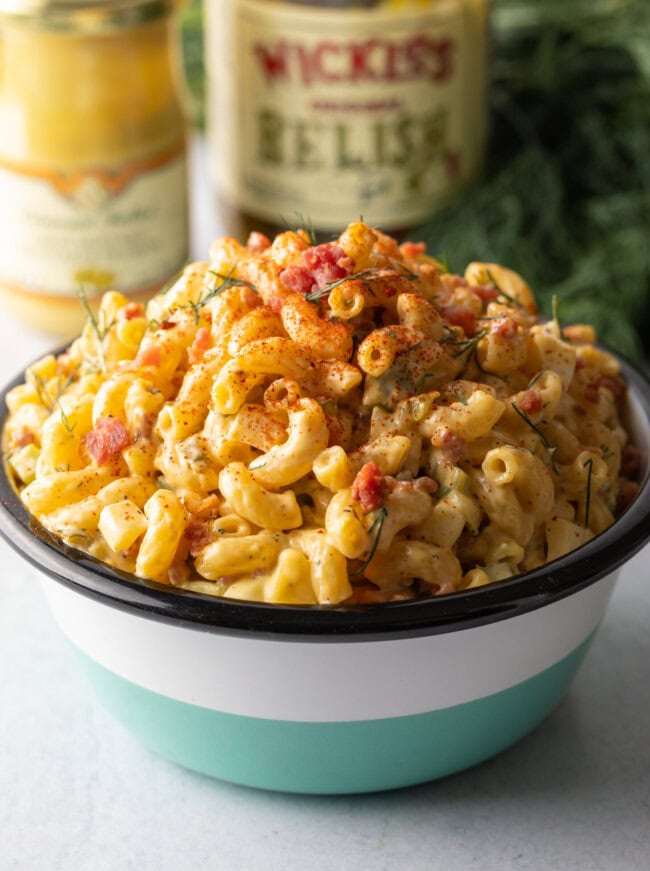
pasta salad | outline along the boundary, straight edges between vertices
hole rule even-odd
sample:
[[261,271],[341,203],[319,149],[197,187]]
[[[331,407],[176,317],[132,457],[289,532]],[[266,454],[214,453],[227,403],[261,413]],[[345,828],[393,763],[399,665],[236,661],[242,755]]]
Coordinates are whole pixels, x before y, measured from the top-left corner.
[[532,291],[519,275],[501,265],[473,262],[458,276],[419,243],[397,241],[361,222],[351,223],[336,241],[318,245],[305,230],[283,232],[273,240],[254,232],[244,245],[227,236],[213,243],[208,262],[194,262],[145,306],[112,291],[103,296],[97,316],[87,306],[87,326],[63,354],[45,356],[27,369],[24,383],[10,391],[3,449],[23,503],[44,527],[67,543],[121,569],[174,588],[236,599],[303,605],[386,602],[449,593],[501,581],[559,557],[603,531],[635,494],[639,457],[622,424],[619,410],[626,391],[615,357],[596,347],[592,328],[539,320]]

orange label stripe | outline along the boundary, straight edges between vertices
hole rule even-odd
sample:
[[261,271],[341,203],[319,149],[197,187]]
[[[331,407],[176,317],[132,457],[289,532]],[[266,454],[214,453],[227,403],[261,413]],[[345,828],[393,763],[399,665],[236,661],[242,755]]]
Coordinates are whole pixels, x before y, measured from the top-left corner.
[[186,147],[183,143],[155,156],[127,164],[117,169],[93,168],[68,172],[42,168],[7,159],[0,157],[0,167],[15,173],[47,182],[64,197],[71,197],[83,183],[89,179],[94,179],[114,196],[122,192],[137,177],[160,167],[183,155]]

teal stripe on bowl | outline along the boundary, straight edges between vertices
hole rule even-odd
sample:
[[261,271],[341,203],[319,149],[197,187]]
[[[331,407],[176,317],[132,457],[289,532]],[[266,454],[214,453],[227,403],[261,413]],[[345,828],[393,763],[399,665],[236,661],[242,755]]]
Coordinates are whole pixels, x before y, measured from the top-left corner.
[[436,779],[481,762],[513,744],[538,724],[560,700],[593,640],[594,632],[566,658],[536,676],[496,694],[464,704],[432,712],[379,720],[313,723],[258,719],[219,712],[170,699],[121,678],[74,648],[101,701],[111,713],[153,750],[180,764],[210,776],[248,786],[288,792],[328,794],[381,791]]

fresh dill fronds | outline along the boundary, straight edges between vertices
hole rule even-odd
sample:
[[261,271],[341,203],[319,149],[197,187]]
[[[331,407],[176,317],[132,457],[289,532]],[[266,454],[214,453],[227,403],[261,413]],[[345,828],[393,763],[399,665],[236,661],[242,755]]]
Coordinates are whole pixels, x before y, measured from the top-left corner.
[[327,296],[335,288],[348,281],[362,280],[366,290],[374,297],[371,283],[383,278],[398,277],[405,277],[412,281],[417,280],[419,276],[400,263],[395,263],[387,267],[374,267],[344,276],[338,279],[328,282],[311,293],[305,296],[306,301],[315,302]]
[[97,320],[88,302],[87,295],[84,287],[80,286],[78,290],[78,297],[86,315],[87,322],[91,327],[95,335],[97,342],[99,357],[99,367],[102,372],[106,372],[107,366],[104,352],[103,341],[110,326],[105,330],[101,330]]
[[553,471],[558,475],[558,471],[556,463],[556,454],[558,450],[558,446],[551,446],[543,433],[530,418],[515,402],[511,402],[511,406],[517,414],[538,436],[543,446],[548,451]]
[[45,383],[41,376],[36,373],[32,373],[33,381],[33,386],[42,405],[51,413],[54,408],[55,401],[51,399],[48,393],[46,384]]
[[521,302],[511,295],[506,292],[499,284],[494,277],[491,271],[488,268],[487,275],[494,288],[498,291],[499,295],[503,297],[514,306],[518,308],[523,308]]
[[232,275],[232,270],[229,274],[224,275],[213,270],[207,272],[217,278],[218,282],[213,286],[208,289],[206,294],[202,296],[195,302],[190,301],[187,305],[179,307],[192,309],[194,317],[194,323],[198,325],[199,319],[199,313],[202,308],[213,299],[225,290],[235,287],[246,287],[258,294],[258,291],[254,284],[244,279],[238,278]]
[[444,343],[459,347],[458,350],[453,354],[453,358],[457,358],[469,351],[470,355],[468,361],[475,355],[478,342],[487,335],[488,331],[487,330],[483,330],[475,336],[468,339],[456,340],[449,340]]
[[411,281],[416,281],[421,277],[416,273],[409,269],[405,264],[398,262],[394,262],[393,265],[389,268],[393,269],[401,275],[405,277]]
[[294,214],[295,220],[291,223],[281,215],[280,218],[281,222],[288,231],[298,232],[299,230],[303,230],[307,236],[311,246],[317,246],[318,242],[317,235],[311,218],[306,218],[297,210]]
[[67,416],[59,400],[57,398],[57,404],[60,414],[62,422],[65,428],[70,435],[72,435],[76,426],[76,422],[71,425]]
[[347,281],[362,280],[366,280],[376,276],[376,269],[372,268],[348,275],[338,279],[328,282],[321,287],[311,293],[306,295],[305,297],[306,301],[315,302],[330,294],[329,293],[334,289]]
[[453,388],[453,393],[456,398],[456,400],[465,406],[468,404],[467,399],[464,394],[460,393],[457,388]]
[[375,535],[368,557],[359,568],[349,573],[350,577],[355,577],[361,575],[366,569],[373,559],[377,549],[385,520],[388,514],[388,510],[382,506],[373,521],[368,531],[370,535]]

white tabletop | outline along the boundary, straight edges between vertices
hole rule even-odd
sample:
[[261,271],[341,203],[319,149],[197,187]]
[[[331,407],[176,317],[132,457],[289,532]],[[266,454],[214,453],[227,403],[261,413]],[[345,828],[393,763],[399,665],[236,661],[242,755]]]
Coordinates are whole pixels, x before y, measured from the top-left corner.
[[[483,765],[445,780],[391,793],[351,797],[311,797],[265,793],[201,777],[154,755],[108,716],[95,700],[48,611],[35,572],[4,543],[0,544],[0,871],[128,871],[210,869],[221,871],[318,871],[401,871],[405,869],[468,871],[558,869],[562,871],[621,871],[647,868],[650,851],[650,546],[630,561],[623,570],[603,626],[565,700],[537,730],[513,748]],[[3,382],[54,342],[3,315],[0,319],[0,371]],[[195,203],[194,255],[204,257],[216,223],[206,198]]]

